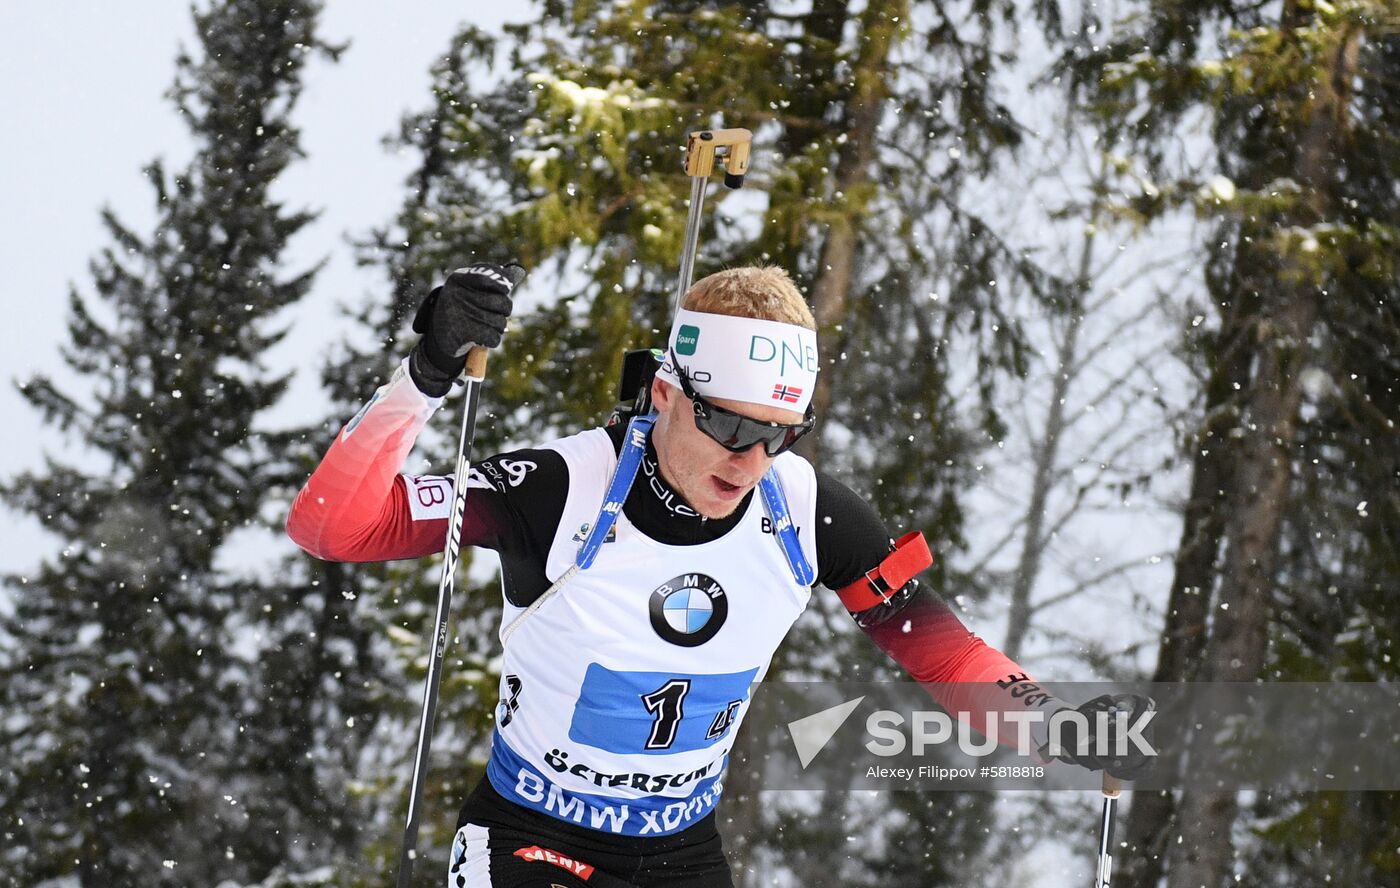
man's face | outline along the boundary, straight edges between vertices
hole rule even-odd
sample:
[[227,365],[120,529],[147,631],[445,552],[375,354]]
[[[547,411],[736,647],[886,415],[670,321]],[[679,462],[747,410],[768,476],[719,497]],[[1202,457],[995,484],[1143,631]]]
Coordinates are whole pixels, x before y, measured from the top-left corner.
[[[652,436],[663,478],[700,514],[707,518],[722,518],[731,514],[767,471],[773,462],[760,444],[740,453],[730,452],[696,427],[692,403],[680,390],[657,378],[652,384],[652,399],[658,413]],[[795,424],[803,421],[803,415],[794,411],[726,399],[709,398],[710,403],[759,421]]]

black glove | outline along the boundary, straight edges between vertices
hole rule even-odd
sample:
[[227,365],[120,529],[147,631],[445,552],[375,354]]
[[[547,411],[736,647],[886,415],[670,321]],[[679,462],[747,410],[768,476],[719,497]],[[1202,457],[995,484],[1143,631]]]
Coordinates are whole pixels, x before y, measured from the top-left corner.
[[[1076,754],[1079,744],[1079,729],[1072,721],[1065,721],[1059,738],[1063,749],[1056,758],[1080,765],[1090,770],[1104,770],[1112,776],[1124,780],[1134,780],[1149,773],[1155,765],[1156,756],[1145,753],[1130,735],[1125,745],[1125,751],[1120,756],[1118,741],[1120,734],[1133,734],[1133,729],[1145,713],[1156,711],[1156,704],[1150,697],[1136,694],[1101,695],[1078,707],[1077,711],[1085,715],[1088,722],[1088,741],[1086,754]],[[1107,743],[1099,744],[1098,712],[1109,712]],[[1151,747],[1152,730],[1150,724],[1136,733]],[[1115,717],[1117,712],[1128,713],[1126,720]],[[1101,746],[1108,752],[1103,755],[1097,754]]]
[[422,337],[410,356],[409,371],[414,383],[424,394],[434,397],[444,396],[463,371],[467,352],[473,346],[496,347],[501,342],[512,308],[511,291],[525,276],[525,269],[516,263],[501,265],[478,263],[453,271],[441,286],[434,288],[420,306],[411,326]]

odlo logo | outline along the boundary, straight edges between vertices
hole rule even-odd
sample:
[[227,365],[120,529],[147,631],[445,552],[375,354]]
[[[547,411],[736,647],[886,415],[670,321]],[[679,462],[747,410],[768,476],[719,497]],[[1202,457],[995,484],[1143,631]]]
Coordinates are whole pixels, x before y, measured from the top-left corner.
[[728,607],[726,594],[718,582],[705,574],[691,573],[674,577],[654,590],[650,597],[649,610],[651,624],[661,638],[678,646],[695,647],[713,638],[726,620]]
[[700,332],[699,328],[692,325],[683,325],[678,329],[675,345],[676,354],[689,356],[694,355],[698,344],[698,339]]

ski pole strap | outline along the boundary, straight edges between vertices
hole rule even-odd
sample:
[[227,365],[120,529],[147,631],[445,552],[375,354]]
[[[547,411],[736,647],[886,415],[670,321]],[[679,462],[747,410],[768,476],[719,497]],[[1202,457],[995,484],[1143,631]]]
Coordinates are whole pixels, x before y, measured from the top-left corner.
[[615,523],[634,481],[645,452],[646,441],[655,419],[654,415],[633,417],[629,422],[622,450],[596,521],[581,546],[575,558],[575,563],[581,570],[590,567]]
[[795,579],[801,586],[812,586],[816,581],[816,573],[803,554],[796,529],[793,523],[782,487],[774,470],[770,468],[761,479],[759,484],[766,510],[775,530],[775,535],[783,551]]
[[887,602],[920,572],[932,564],[933,559],[926,540],[921,532],[915,531],[901,537],[894,544],[894,548],[884,560],[861,578],[836,592],[849,612],[859,613]]

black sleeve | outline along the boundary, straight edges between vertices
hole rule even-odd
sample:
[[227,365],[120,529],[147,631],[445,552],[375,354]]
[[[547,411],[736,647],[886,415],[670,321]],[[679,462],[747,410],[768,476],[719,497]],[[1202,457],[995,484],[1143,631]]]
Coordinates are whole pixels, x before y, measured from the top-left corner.
[[883,521],[865,500],[835,478],[818,471],[816,502],[816,544],[818,560],[818,579],[821,584],[833,590],[849,585],[880,563],[891,550],[892,539]]
[[544,564],[564,509],[568,488],[568,469],[563,457],[557,451],[542,449],[526,449],[494,455],[473,464],[469,476],[471,486],[491,491],[480,505],[489,507],[498,526],[490,547],[496,549],[502,557]]

